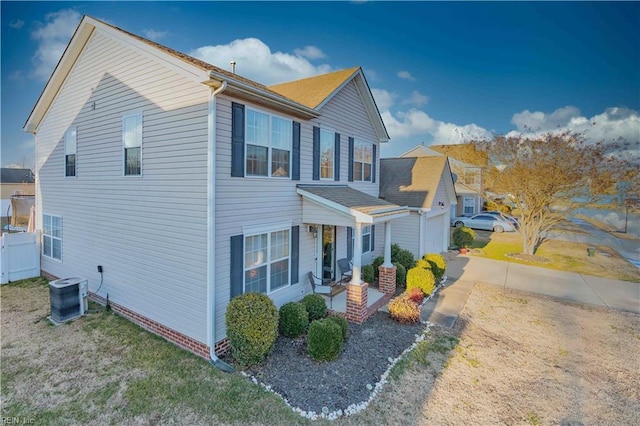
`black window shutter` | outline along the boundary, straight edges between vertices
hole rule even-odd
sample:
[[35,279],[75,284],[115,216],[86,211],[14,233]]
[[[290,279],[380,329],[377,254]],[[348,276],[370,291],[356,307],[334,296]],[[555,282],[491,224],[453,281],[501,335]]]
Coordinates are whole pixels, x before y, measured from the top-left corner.
[[371,245],[371,251],[373,252],[375,248],[375,225],[371,225],[371,235],[370,239]]
[[349,156],[348,163],[348,181],[353,183],[354,179],[354,138],[349,136],[348,141]]
[[353,257],[353,248],[354,250],[353,243],[353,228],[349,227],[347,227],[347,257],[350,261]]
[[320,180],[320,128],[314,126],[313,129],[313,175],[312,180]]
[[374,143],[373,147],[372,156],[372,182],[375,183],[376,181],[376,155],[377,147]]
[[231,176],[234,177],[244,177],[245,138],[245,114],[244,116],[245,109],[244,105],[238,103],[232,102],[232,143]]
[[231,236],[230,279],[230,299],[243,293],[244,250],[243,247],[244,239],[244,235]]
[[291,284],[297,284],[299,280],[299,226],[293,226],[291,229]]
[[339,182],[340,178],[340,135],[339,133],[335,133],[335,147],[334,152],[335,150],[334,175],[334,180]]
[[292,180],[300,180],[300,133],[301,127],[300,123],[294,121],[292,131],[293,129],[292,142]]

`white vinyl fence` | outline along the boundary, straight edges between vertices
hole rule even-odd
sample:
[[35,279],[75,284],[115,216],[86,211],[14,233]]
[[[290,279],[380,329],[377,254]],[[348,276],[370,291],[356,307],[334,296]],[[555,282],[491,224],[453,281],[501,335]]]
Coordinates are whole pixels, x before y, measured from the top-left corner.
[[0,284],[4,284],[22,279],[36,277],[40,275],[40,254],[38,242],[37,233],[15,233],[11,234],[7,233],[2,234],[1,241],[0,264]]

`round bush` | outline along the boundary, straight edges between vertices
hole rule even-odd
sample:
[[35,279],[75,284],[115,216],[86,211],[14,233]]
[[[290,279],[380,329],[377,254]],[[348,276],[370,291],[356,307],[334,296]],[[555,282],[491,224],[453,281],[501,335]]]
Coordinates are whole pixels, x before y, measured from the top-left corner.
[[414,267],[415,261],[413,253],[408,250],[402,248],[397,244],[392,244],[391,251],[391,259],[392,263],[395,262],[399,263],[403,265],[407,271]]
[[472,244],[476,237],[475,233],[472,229],[465,226],[461,226],[463,227],[456,228],[453,233],[453,240],[456,247],[463,247],[468,248]]
[[307,351],[312,358],[318,361],[329,361],[335,359],[339,354],[343,346],[343,336],[341,327],[333,320],[328,318],[314,321],[310,325],[307,340]]
[[278,333],[278,325],[279,315],[277,309],[269,297],[263,294],[255,293],[247,293],[236,297],[231,300],[227,308],[226,317],[227,336],[229,340],[233,357],[240,365],[249,366],[261,363],[273,349]]
[[420,259],[415,262],[415,267],[417,267],[427,269],[431,269],[431,266],[429,262],[423,259]]
[[417,304],[421,304],[424,299],[424,295],[421,289],[417,288],[418,287],[414,287],[409,290],[406,291],[407,298]]
[[434,291],[435,287],[435,278],[431,270],[418,267],[416,267],[409,270],[407,274],[407,290],[410,290],[415,287],[419,288],[425,295],[429,295]]
[[414,323],[420,321],[420,309],[418,305],[411,300],[404,294],[390,301],[388,305],[388,309],[391,317],[397,321],[404,323]]
[[406,286],[406,270],[404,266],[402,264],[398,263],[393,263],[394,266],[396,266],[396,285],[401,288]]
[[367,283],[369,284],[373,283],[374,279],[374,269],[372,265],[366,265],[362,267],[362,280]]
[[373,260],[372,265],[374,269],[374,274],[375,278],[378,278],[379,274],[379,268],[384,262],[384,257],[382,256],[378,256]]
[[341,329],[343,338],[343,340],[346,340],[348,332],[348,321],[344,317],[336,315],[331,315],[327,317],[327,319],[332,321],[339,325]]
[[280,334],[286,337],[295,338],[305,333],[309,324],[308,313],[302,304],[293,302],[289,302],[280,307],[279,314],[279,330]]
[[327,316],[327,308],[325,299],[321,295],[317,294],[309,294],[303,298],[301,302],[304,306],[308,314],[308,318],[309,322],[310,322],[324,318]]
[[444,275],[446,268],[446,262],[443,256],[439,254],[433,253],[428,253],[423,256],[423,260],[425,260],[430,263],[432,272],[434,273],[435,278],[437,282],[441,282],[440,281]]

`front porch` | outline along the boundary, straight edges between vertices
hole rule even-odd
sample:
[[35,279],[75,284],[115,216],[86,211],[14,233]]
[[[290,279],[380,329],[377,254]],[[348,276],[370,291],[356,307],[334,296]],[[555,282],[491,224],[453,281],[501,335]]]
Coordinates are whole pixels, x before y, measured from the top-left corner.
[[[367,311],[365,320],[372,315],[382,307],[387,304],[393,295],[386,294],[374,288],[367,288]],[[328,296],[322,295],[326,302],[330,312],[331,313],[346,317],[347,311],[347,302],[348,292],[345,290],[334,296],[332,302]]]

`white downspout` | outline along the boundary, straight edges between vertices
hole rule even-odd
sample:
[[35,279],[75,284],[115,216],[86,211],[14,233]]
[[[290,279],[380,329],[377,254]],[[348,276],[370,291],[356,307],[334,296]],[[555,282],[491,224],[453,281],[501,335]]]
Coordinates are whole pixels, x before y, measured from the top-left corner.
[[425,254],[425,247],[424,240],[426,236],[425,233],[425,224],[426,218],[425,211],[422,209],[418,209],[419,221],[419,258],[422,258],[422,255]]
[[207,316],[207,329],[208,341],[210,349],[210,363],[225,372],[234,372],[233,368],[219,359],[215,353],[215,275],[216,270],[215,243],[215,206],[216,194],[215,190],[216,174],[216,116],[216,96],[222,92],[227,88],[227,82],[223,81],[221,86],[210,93],[208,105],[208,121],[207,180],[207,299],[208,303]]

